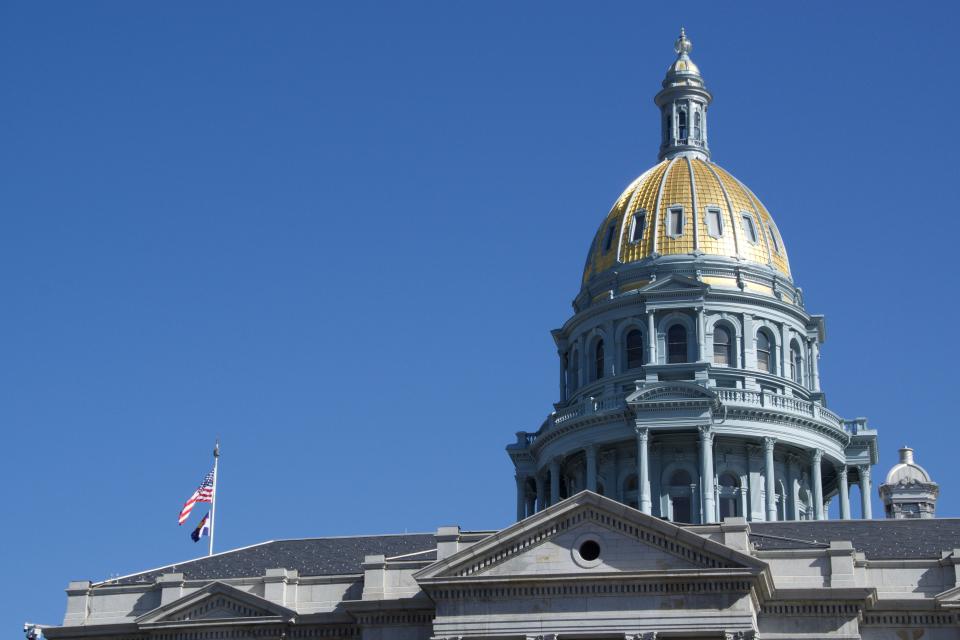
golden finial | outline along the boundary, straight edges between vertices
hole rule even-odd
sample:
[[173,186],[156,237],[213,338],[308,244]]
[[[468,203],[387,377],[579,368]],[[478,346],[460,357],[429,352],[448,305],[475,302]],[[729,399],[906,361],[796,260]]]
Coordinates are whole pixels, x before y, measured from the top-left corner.
[[692,42],[686,37],[685,28],[681,27],[679,36],[675,43],[674,50],[679,55],[689,54],[692,49]]

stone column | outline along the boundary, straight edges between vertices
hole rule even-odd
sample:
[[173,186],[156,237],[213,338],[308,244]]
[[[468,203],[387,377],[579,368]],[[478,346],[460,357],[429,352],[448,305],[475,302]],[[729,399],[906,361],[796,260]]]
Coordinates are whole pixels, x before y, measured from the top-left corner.
[[776,521],[777,517],[776,498],[776,492],[774,472],[774,447],[777,439],[770,437],[763,438],[763,444],[765,456],[765,474],[766,496],[766,517],[767,521]]
[[586,462],[586,489],[592,492],[596,492],[597,488],[597,451],[595,445],[589,445],[585,448]]
[[819,346],[818,342],[815,338],[811,345],[812,354],[811,361],[812,383],[813,391],[818,392],[820,391],[819,365]]
[[871,486],[870,473],[870,465],[860,465],[858,467],[860,478],[861,506],[862,506],[862,519],[872,520]]
[[553,459],[550,463],[550,479],[551,485],[550,504],[553,505],[560,501],[560,457]]
[[657,360],[656,348],[657,344],[657,339],[654,314],[654,311],[647,311],[647,364],[656,364]]
[[515,477],[517,492],[517,521],[524,519],[526,512],[526,498],[525,483],[526,477],[518,473]]
[[780,365],[779,374],[784,378],[791,379],[789,371],[789,348],[788,339],[789,341],[788,327],[786,323],[782,323],[780,327],[781,338]]
[[707,362],[706,348],[705,331],[704,311],[703,307],[696,307],[696,319],[697,323],[696,327],[698,344],[698,362]]
[[542,472],[536,475],[536,511],[542,511],[545,507],[545,493],[546,495],[544,480],[544,475]]
[[716,521],[716,514],[714,492],[714,482],[713,441],[714,435],[710,426],[701,426],[699,429],[701,474],[702,518],[702,523],[712,523]]
[[850,520],[849,488],[848,481],[848,470],[845,464],[838,468],[838,478],[840,497],[840,518],[843,520]]
[[824,520],[824,506],[821,471],[821,467],[823,451],[817,448],[813,453],[811,459],[811,478],[813,483],[815,518],[818,520]]
[[652,514],[651,502],[648,443],[649,435],[649,429],[638,426],[635,429],[637,445],[637,467],[638,489],[638,504],[641,511],[646,514]]

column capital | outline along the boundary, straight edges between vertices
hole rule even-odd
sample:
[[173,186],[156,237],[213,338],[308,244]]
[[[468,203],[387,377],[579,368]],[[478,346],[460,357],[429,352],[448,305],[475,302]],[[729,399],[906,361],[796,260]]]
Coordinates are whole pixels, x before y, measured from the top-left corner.
[[638,425],[634,427],[635,434],[638,441],[647,441],[649,437],[649,428]]
[[869,478],[871,473],[871,469],[870,465],[858,465],[857,468],[862,477]]
[[711,425],[698,425],[699,439],[707,443],[712,443],[714,437],[714,433]]
[[583,448],[584,452],[588,454],[596,455],[597,450],[597,446],[595,444],[591,443],[590,444],[586,444]]
[[848,474],[848,467],[845,465],[837,465],[837,472],[839,477],[846,481]]
[[818,465],[822,462],[823,452],[820,448],[812,450],[814,451],[811,454],[811,459],[814,464]]
[[764,437],[762,443],[763,441],[763,448],[765,452],[770,452],[774,449],[777,439],[773,437]]

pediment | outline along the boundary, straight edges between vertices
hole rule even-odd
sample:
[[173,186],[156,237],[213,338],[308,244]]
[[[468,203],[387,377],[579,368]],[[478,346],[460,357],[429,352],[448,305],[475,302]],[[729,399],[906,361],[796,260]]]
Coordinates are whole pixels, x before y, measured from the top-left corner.
[[690,277],[673,274],[656,280],[643,287],[638,290],[640,292],[655,292],[678,291],[698,292],[709,289],[709,285]]
[[291,610],[265,599],[220,582],[213,582],[198,590],[141,616],[135,621],[139,624],[176,624],[197,621],[252,619],[262,620],[267,619],[291,620],[296,614]]
[[661,406],[667,404],[693,404],[704,405],[714,408],[720,408],[720,402],[716,393],[706,387],[696,383],[681,381],[666,381],[647,384],[630,394],[626,399],[627,404],[632,406],[643,405],[652,405]]
[[935,596],[935,600],[939,606],[943,608],[954,609],[960,608],[960,586],[958,586],[943,592]]
[[[761,570],[766,566],[763,562],[673,524],[645,514],[592,492],[584,491],[512,526],[419,572],[415,577],[421,583],[481,580],[515,577],[584,576],[617,573],[631,574],[657,572],[710,572],[714,570]],[[597,557],[591,560],[581,553],[584,543],[592,540],[600,547]]]

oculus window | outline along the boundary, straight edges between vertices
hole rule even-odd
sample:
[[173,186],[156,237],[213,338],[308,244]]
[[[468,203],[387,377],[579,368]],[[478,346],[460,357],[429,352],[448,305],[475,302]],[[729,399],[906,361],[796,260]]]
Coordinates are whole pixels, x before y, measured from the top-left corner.
[[630,237],[630,242],[634,244],[639,243],[642,239],[645,228],[646,218],[646,212],[642,210],[635,213],[632,218]]
[[752,216],[748,213],[743,213],[742,215],[743,227],[748,239],[751,243],[756,244],[759,239],[756,226]]
[[721,237],[723,232],[722,217],[721,210],[716,208],[709,208],[706,212],[707,231],[710,236],[717,238]]
[[611,249],[613,239],[615,231],[615,223],[610,223],[607,229],[603,245],[603,252],[606,253]]
[[680,237],[683,233],[684,220],[683,217],[683,208],[676,207],[669,209],[666,222],[667,224],[667,234],[672,237]]

